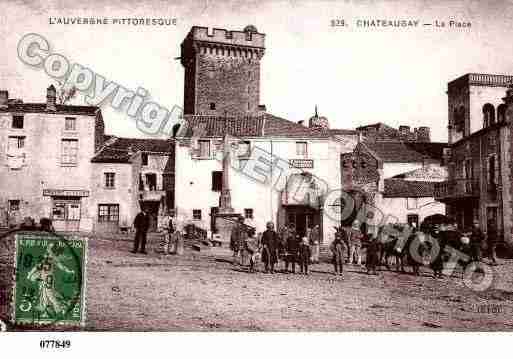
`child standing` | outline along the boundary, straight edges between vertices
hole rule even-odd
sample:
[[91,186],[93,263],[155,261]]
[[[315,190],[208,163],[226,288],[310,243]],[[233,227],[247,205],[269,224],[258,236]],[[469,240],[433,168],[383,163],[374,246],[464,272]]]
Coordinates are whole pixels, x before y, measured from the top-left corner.
[[368,234],[368,241],[366,257],[366,264],[367,274],[377,275],[376,268],[378,264],[379,259],[378,254],[378,234],[374,230],[370,230]]
[[311,251],[310,246],[309,246],[307,237],[303,237],[303,238],[299,246],[299,250],[298,254],[300,267],[300,270],[302,274],[308,275],[308,267],[311,255]]

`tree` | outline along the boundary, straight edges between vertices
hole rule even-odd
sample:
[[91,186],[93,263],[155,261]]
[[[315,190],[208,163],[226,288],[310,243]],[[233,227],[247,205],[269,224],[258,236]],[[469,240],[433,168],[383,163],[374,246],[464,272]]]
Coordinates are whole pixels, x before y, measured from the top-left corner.
[[61,85],[59,90],[58,93],[58,103],[62,105],[64,105],[70,100],[76,96],[77,90],[75,86],[67,87],[63,85]]

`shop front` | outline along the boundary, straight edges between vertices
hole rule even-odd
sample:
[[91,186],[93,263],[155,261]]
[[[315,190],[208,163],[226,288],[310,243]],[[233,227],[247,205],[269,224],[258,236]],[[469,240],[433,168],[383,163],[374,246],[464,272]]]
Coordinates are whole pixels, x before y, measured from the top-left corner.
[[52,219],[53,225],[56,231],[71,232],[76,232],[80,230],[80,224],[82,213],[83,198],[89,196],[89,191],[85,190],[75,190],[53,189],[43,189],[43,196],[51,197],[51,211],[50,218]]

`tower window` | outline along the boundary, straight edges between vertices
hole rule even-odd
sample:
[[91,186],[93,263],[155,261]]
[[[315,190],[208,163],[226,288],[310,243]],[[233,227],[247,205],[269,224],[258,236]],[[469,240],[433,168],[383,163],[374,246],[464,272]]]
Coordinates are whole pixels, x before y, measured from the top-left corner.
[[216,107],[215,103],[211,102],[210,105],[210,110],[215,110],[216,108]]
[[504,122],[505,120],[506,105],[504,104],[502,104],[498,106],[497,111],[497,122]]
[[491,125],[495,123],[495,111],[494,106],[488,103],[483,106],[483,127],[486,127]]
[[248,101],[247,106],[248,112],[250,109],[250,104]]

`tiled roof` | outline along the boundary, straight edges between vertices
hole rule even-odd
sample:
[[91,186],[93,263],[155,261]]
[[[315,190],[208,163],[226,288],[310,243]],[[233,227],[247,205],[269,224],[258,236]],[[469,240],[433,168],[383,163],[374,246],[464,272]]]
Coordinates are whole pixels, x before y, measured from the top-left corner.
[[56,104],[56,111],[48,111],[46,108],[46,103],[9,103],[7,108],[0,108],[0,112],[8,112],[31,113],[51,113],[81,115],[95,115],[97,110],[99,110],[99,108],[95,106],[87,106],[65,105]]
[[173,140],[124,138],[112,136],[105,136],[105,143],[103,148],[92,158],[91,162],[98,163],[128,163],[130,159],[130,150],[134,153],[139,152],[162,153],[167,153],[172,154],[174,151],[174,145]]
[[383,197],[434,197],[434,182],[420,181],[410,181],[402,179],[391,178],[387,179],[384,179],[384,190]]
[[243,136],[254,137],[261,136],[264,123],[264,116],[250,117],[251,116],[238,117],[202,116],[195,115],[189,116],[186,115],[185,118],[187,126],[187,130],[183,137],[192,137],[193,135],[198,135],[201,137],[222,137],[227,131],[229,135],[236,136]]
[[383,162],[422,162],[426,157],[432,159],[441,160],[443,156],[443,148],[448,146],[446,143],[432,143],[428,142],[424,143],[406,142],[374,142],[365,142],[365,145],[377,155]]
[[347,129],[329,129],[329,133],[333,136],[342,135],[342,136],[347,135],[353,135],[355,136],[359,133],[355,130]]
[[302,125],[270,114],[266,114],[266,118],[264,131],[264,135],[268,136],[287,137],[304,137],[327,138],[331,136],[328,129],[317,127],[310,128]]
[[183,137],[192,137],[193,134],[202,137],[222,137],[226,132],[232,136],[243,137],[258,137],[267,136],[303,138],[307,137],[318,138],[326,138],[330,137],[329,130],[318,128],[311,128],[267,113],[257,116],[231,117],[192,115],[185,117],[187,128]]

